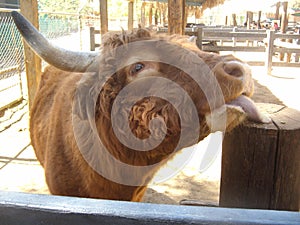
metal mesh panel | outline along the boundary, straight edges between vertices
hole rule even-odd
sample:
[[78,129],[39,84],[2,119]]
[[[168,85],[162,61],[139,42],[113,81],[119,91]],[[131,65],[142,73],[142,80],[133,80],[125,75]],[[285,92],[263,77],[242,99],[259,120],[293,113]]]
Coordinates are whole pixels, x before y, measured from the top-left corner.
[[18,66],[20,71],[24,71],[25,68],[24,63],[23,44],[19,33],[14,23],[10,12],[0,12],[0,66],[1,70],[8,70],[0,75],[0,79],[3,79],[12,75],[11,69]]
[[100,21],[99,17],[83,15],[74,13],[59,13],[39,12],[39,29],[42,34],[49,40],[55,44],[63,48],[78,51],[82,50],[86,51],[90,49],[89,38],[89,26],[100,27]]
[[21,38],[19,33],[14,23],[10,12],[4,11],[0,11],[0,109],[22,98],[21,79],[21,74],[25,69],[24,61],[23,46]]
[[[56,45],[61,47],[65,49],[76,51],[82,51],[80,50],[89,51],[90,49],[89,30],[89,26],[95,26],[98,21],[100,21],[99,17],[94,17],[76,14],[74,13],[59,13],[39,12],[39,29],[42,34],[49,40]],[[42,67],[44,67],[48,64],[44,61],[42,61]]]
[[[22,72],[25,72],[25,64],[22,39],[14,23],[9,10],[0,8],[0,110],[9,104],[22,96],[22,89],[21,76]],[[48,39],[55,44],[63,48],[76,51],[81,50],[87,51],[90,47],[89,38],[89,26],[93,26],[100,27],[99,21],[99,17],[81,15],[73,13],[61,13],[39,12],[39,28],[41,33]],[[42,65],[43,67],[47,65],[43,60]],[[26,87],[25,83],[22,87]]]
[[[75,48],[80,45],[79,40],[77,37],[79,24],[78,15],[72,15],[59,13],[55,13],[39,12],[39,29],[42,34],[49,40],[55,44],[63,48],[69,49],[73,47]],[[44,61],[42,61],[42,67],[44,68],[48,64]]]
[[63,36],[69,35],[72,33],[78,32],[79,24],[79,20],[78,15],[68,14],[60,14],[40,13],[39,18],[39,25],[40,31],[43,35],[49,39],[56,39]]

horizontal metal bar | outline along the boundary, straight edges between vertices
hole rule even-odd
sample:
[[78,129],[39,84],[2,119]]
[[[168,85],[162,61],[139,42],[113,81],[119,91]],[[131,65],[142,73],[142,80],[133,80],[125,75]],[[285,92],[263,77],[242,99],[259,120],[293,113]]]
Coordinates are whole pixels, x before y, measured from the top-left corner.
[[0,191],[0,217],[4,224],[17,225],[21,224],[24,225],[41,224],[45,225],[52,224],[58,224],[62,225],[67,224],[77,225],[82,224],[87,224],[91,225],[96,224],[147,224],[151,225],[166,224],[199,224],[222,225],[246,224],[265,225],[295,225],[300,223],[300,214],[297,212],[277,211],[271,210],[261,210],[239,209],[208,207],[168,205],[158,204],[127,202],[92,199],[32,194],[9,192]]

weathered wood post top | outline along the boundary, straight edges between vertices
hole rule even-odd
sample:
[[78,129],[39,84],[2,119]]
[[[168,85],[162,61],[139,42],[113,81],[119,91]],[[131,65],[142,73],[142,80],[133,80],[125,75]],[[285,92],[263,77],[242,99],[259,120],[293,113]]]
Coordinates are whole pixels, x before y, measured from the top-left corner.
[[250,122],[246,122],[229,133],[226,133],[223,141],[222,168],[220,198],[220,206],[227,207],[286,210],[295,211],[300,211],[300,111],[283,106],[267,104],[261,105],[270,113],[273,123],[269,124],[258,124]]

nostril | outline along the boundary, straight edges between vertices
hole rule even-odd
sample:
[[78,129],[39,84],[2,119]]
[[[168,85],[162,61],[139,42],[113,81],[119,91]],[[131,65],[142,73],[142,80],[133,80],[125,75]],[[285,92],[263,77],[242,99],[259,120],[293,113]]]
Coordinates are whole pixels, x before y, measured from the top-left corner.
[[239,62],[234,62],[234,61],[232,62],[226,62],[224,65],[224,71],[229,74],[235,77],[241,78],[243,75],[244,77],[245,71],[243,67]]

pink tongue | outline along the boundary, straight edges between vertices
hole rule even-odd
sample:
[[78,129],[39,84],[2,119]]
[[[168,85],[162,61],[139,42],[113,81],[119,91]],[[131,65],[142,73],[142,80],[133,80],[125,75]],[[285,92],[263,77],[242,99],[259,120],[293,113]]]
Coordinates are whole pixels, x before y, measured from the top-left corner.
[[270,123],[271,121],[271,119],[260,112],[253,101],[249,98],[246,96],[242,95],[240,96],[234,100],[228,103],[228,105],[231,105],[240,106],[248,116],[249,118],[250,119],[256,122],[266,123]]

